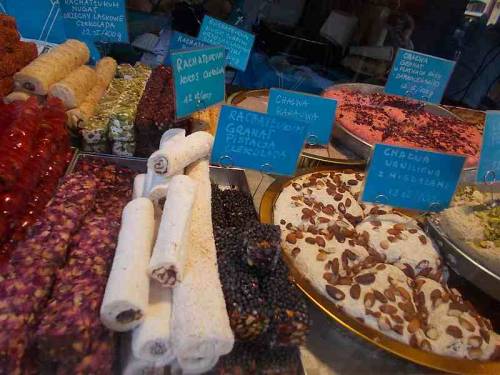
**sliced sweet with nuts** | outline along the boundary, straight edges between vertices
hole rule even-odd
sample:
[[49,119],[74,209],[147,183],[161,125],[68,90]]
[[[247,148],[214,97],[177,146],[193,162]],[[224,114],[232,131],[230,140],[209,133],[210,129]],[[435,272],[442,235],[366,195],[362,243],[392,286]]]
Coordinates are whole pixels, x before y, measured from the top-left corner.
[[378,325],[379,329],[383,331],[386,330],[390,330],[392,325],[388,317],[386,316],[381,316],[378,320]]
[[340,301],[345,299],[345,295],[343,291],[331,285],[326,285],[326,290],[329,296],[338,301]]

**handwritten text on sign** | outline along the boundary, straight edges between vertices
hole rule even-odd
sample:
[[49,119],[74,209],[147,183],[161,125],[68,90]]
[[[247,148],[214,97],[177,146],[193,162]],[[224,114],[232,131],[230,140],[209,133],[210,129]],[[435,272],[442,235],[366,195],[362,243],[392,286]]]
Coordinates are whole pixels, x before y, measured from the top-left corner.
[[428,211],[439,211],[448,207],[456,189],[466,157],[419,150],[408,148],[377,144],[372,155],[361,200],[367,202],[385,204],[396,207]]
[[427,102],[436,103],[440,103],[444,94],[446,87],[455,66],[455,62],[432,56],[416,52],[403,49],[399,49],[387,82],[385,88],[386,93],[409,97]]
[[62,12],[67,36],[84,40],[101,41],[128,42],[128,38],[127,23],[125,9],[125,1],[114,0],[59,0]]
[[274,116],[288,118],[297,121],[305,122],[307,125],[307,142],[311,144],[328,144],[329,142],[336,111],[337,101],[312,95],[279,89],[271,89],[269,100],[268,114]]
[[483,142],[480,159],[477,176],[477,182],[481,183],[485,182],[490,183],[500,181],[500,111],[487,111],[485,126],[483,136]]
[[165,63],[170,64],[171,62],[170,57],[170,53],[171,53],[177,50],[208,47],[208,44],[190,36],[186,34],[175,31],[171,34],[170,43],[170,47],[169,45],[170,52],[166,57]]
[[181,51],[171,54],[174,82],[176,105],[176,114],[178,118],[187,116],[194,112],[202,110],[225,100],[225,51],[223,47],[210,47],[205,48]]
[[228,65],[238,70],[245,71],[246,69],[255,38],[253,34],[244,31],[238,28],[208,16],[205,16],[203,20],[198,39],[212,45],[220,45],[225,47],[228,51]]
[[223,106],[220,115],[211,161],[215,164],[253,169],[266,173],[285,175],[293,175],[296,170],[298,158],[303,146],[306,134],[306,124],[230,106]]

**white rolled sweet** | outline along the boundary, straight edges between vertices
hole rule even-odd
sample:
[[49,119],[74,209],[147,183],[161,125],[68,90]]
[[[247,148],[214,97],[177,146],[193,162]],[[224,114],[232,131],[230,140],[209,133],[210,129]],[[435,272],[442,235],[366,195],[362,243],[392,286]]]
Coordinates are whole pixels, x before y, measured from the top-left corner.
[[146,196],[152,201],[154,208],[155,215],[155,219],[160,220],[161,216],[162,218],[163,209],[169,189],[170,183],[171,178],[169,176],[167,182],[160,184],[154,186],[149,192]]
[[188,235],[197,185],[195,181],[188,176],[182,175],[172,177],[169,185],[158,234],[153,250],[153,253],[149,263],[148,272],[151,277],[159,282],[162,286],[169,287],[174,287],[177,283],[182,281],[188,252]]
[[211,209],[211,186],[209,176],[209,165],[208,160],[204,159],[189,166],[187,175],[197,182],[197,189],[193,207],[188,239],[189,246],[184,278],[173,290],[172,331],[172,341],[175,354],[180,366],[187,372],[196,373],[208,371],[207,367],[214,366],[219,357],[228,353],[232,350],[234,343],[234,338],[230,325],[218,272],[216,252],[212,226]]
[[126,335],[121,343],[121,351],[122,370],[121,375],[142,375],[146,374],[151,375],[165,375],[165,367],[153,362],[137,358],[133,354],[131,346],[131,340],[130,335]]
[[183,140],[186,136],[186,132],[185,129],[177,128],[172,128],[174,129],[167,130],[162,136],[160,141],[160,145],[159,149],[163,149],[167,148],[171,145]]
[[137,358],[155,363],[156,366],[165,366],[171,363],[175,358],[171,342],[171,332],[170,328],[172,304],[172,294],[171,290],[163,288],[155,282],[153,280],[150,285],[149,303],[144,320],[132,333],[132,349],[133,355]]
[[146,174],[139,174],[135,177],[133,187],[133,194],[132,198],[135,199],[141,197],[143,197],[144,187],[146,178]]
[[146,198],[138,198],[128,203],[124,209],[122,216],[122,221],[116,250],[109,278],[107,284],[100,312],[101,321],[105,326],[114,331],[123,332],[133,329],[143,321],[145,312],[148,305],[149,287],[149,280],[147,269],[153,245],[155,230],[154,210],[152,202]]
[[172,176],[181,173],[188,166],[193,163],[210,155],[212,148],[214,139],[212,135],[206,132],[200,131],[192,134],[176,142],[169,140],[168,147],[162,148],[151,155],[148,161],[148,169],[154,170],[157,173],[166,176]]

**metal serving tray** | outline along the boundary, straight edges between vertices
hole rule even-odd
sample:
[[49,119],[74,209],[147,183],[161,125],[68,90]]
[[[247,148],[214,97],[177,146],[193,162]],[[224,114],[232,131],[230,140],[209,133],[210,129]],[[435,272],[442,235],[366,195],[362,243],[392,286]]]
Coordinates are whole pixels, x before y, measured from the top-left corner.
[[[68,167],[67,173],[71,173],[75,168],[78,162],[85,159],[96,160],[102,160],[121,166],[129,168],[140,173],[145,173],[147,170],[147,158],[125,157],[120,157],[107,154],[99,154],[83,152],[78,152],[75,156]],[[216,185],[230,187],[250,193],[249,186],[243,169],[231,168],[225,168],[214,166],[210,166],[210,174],[211,182]]]
[[500,301],[500,276],[490,270],[477,261],[450,239],[442,230],[439,223],[439,216],[434,216],[427,220],[426,230],[438,246],[442,255],[445,259],[448,266],[454,270],[458,274],[495,299]]

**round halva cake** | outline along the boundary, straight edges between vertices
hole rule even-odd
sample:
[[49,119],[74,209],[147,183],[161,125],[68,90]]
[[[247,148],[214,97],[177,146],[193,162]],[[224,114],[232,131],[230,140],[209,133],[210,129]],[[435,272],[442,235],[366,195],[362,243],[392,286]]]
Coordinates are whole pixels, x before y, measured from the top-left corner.
[[[447,273],[436,247],[414,220],[385,206],[370,205],[359,202],[364,174],[352,171],[342,172],[316,172],[296,178],[283,189],[275,204],[274,211],[274,222],[280,225],[282,232],[282,248],[293,260],[296,269],[307,278],[315,289],[332,301],[340,310],[370,327],[376,329],[397,340],[418,348],[449,356],[486,360],[493,357],[500,343],[488,320],[477,315],[456,291],[452,292],[445,286]],[[437,293],[445,299],[438,307]]]

